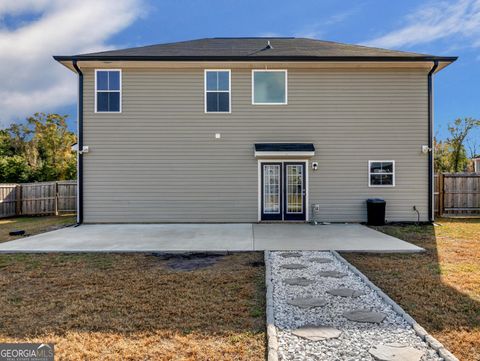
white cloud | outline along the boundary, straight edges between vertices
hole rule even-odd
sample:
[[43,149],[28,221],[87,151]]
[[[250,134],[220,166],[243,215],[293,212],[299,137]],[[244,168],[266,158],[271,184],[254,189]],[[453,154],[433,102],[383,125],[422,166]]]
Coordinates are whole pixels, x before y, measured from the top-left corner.
[[[14,120],[21,119],[37,111],[51,111],[58,107],[74,103],[76,99],[76,76],[52,59],[52,55],[67,55],[95,51],[113,47],[106,42],[112,36],[125,28],[142,15],[143,0],[84,0],[80,1],[48,0],[0,0],[0,63],[0,126],[5,126]],[[11,29],[4,25],[2,20],[7,16],[14,19],[25,15],[35,15],[33,21],[27,22]]]
[[480,0],[455,0],[450,2],[444,1],[431,2],[417,9],[412,13],[406,17],[403,26],[386,34],[366,42],[365,45],[389,48],[394,48],[405,47],[428,43],[434,41],[444,39],[458,40],[464,44],[476,47],[480,46]]

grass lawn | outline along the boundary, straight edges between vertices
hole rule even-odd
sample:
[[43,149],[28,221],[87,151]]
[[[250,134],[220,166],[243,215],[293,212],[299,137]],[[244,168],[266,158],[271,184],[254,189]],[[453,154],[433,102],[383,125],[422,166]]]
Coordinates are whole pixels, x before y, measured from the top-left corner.
[[480,219],[439,219],[436,226],[402,226],[396,225],[377,227],[375,229],[410,242],[426,249],[426,253],[399,255],[353,254],[343,254],[346,258],[380,287],[461,360],[469,361],[480,360]]
[[0,243],[16,239],[24,236],[9,236],[9,232],[15,230],[25,230],[27,234],[32,235],[49,231],[64,227],[64,226],[71,225],[76,223],[76,219],[74,215],[59,215],[61,216],[27,217],[21,217],[0,219]]
[[168,261],[150,254],[88,254],[0,255],[0,342],[53,342],[57,360],[261,360],[265,358],[264,276],[263,253],[236,253],[220,257],[214,265],[192,271],[177,271],[167,267]]

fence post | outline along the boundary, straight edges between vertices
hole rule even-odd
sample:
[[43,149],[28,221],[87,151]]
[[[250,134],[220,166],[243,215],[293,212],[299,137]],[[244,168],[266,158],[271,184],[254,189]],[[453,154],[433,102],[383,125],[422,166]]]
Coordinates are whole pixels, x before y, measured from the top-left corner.
[[54,204],[55,210],[55,215],[58,216],[58,203],[59,199],[58,190],[58,182],[55,182],[55,206]]
[[439,195],[438,193],[439,201],[439,216],[442,216],[444,213],[444,198],[445,194],[444,189],[444,173],[439,173]]
[[16,185],[15,188],[15,214],[16,216],[21,215],[22,211],[22,186],[20,185]]

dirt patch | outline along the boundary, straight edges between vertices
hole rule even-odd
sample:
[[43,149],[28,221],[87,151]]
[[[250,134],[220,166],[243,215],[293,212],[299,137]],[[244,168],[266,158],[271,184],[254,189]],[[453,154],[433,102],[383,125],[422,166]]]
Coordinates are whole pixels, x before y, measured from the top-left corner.
[[169,269],[179,271],[192,271],[213,266],[215,264],[224,257],[227,253],[220,253],[194,252],[189,253],[153,253],[150,255],[162,261],[166,261],[166,267]]

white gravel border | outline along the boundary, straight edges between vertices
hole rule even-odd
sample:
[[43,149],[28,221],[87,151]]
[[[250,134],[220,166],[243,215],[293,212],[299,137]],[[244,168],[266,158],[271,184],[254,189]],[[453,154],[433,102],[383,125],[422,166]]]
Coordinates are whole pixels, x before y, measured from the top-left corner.
[[273,287],[271,271],[270,256],[270,251],[265,251],[264,255],[265,263],[266,285],[266,318],[267,340],[268,353],[267,358],[268,361],[278,361],[278,342],[276,328],[274,322],[273,294]]
[[420,325],[399,305],[394,301],[354,266],[345,259],[336,251],[331,251],[332,254],[355,274],[362,279],[365,284],[376,292],[387,304],[391,305],[394,310],[404,318],[407,323],[411,325],[417,335],[431,347],[446,361],[460,361],[453,354],[444,347],[444,345],[437,340],[431,335]]
[[[451,353],[438,341],[432,336],[422,327],[396,303],[356,268],[343,258],[335,251],[331,251],[331,254],[350,271],[357,276],[385,302],[412,327],[415,333],[434,350],[435,350],[440,357],[447,361],[460,361]],[[274,286],[272,280],[271,251],[265,251],[264,255],[265,259],[266,279],[266,318],[267,330],[268,352],[267,361],[278,361],[279,357],[279,347],[277,327],[275,326],[274,305],[273,290]]]

